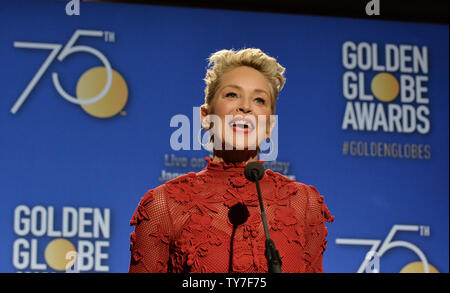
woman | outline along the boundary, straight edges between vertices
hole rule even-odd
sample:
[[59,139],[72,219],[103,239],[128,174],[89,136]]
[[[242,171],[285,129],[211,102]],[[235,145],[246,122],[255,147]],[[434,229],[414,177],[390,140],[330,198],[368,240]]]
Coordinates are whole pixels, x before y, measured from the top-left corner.
[[[199,172],[181,176],[147,192],[140,202],[130,223],[136,227],[131,236],[131,251],[130,272],[215,272],[220,273],[235,272],[250,273],[267,272],[267,262],[265,256],[265,237],[255,185],[244,177],[244,168],[248,162],[258,161],[259,146],[263,139],[270,139],[277,97],[285,82],[284,69],[274,58],[268,56],[260,50],[251,48],[238,51],[222,50],[210,55],[209,66],[206,74],[205,103],[201,108],[202,127],[210,132],[213,149],[213,158],[206,158],[207,167]],[[270,235],[280,254],[283,272],[323,272],[322,258],[326,245],[327,230],[324,223],[334,221],[315,187],[296,182],[267,169],[260,183]],[[236,212],[242,219],[235,217]]]

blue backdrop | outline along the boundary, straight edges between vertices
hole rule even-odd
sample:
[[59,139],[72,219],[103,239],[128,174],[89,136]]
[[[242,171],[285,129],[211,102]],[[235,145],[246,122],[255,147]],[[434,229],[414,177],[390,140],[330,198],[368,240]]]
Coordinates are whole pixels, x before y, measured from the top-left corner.
[[[372,246],[379,253],[379,271],[384,272],[421,271],[425,259],[432,271],[449,272],[449,92],[448,25],[443,25],[282,14],[123,4],[80,2],[80,15],[66,16],[66,1],[0,1],[0,80],[2,92],[0,100],[0,225],[2,236],[0,243],[0,272],[36,271],[64,271],[71,257],[65,253],[74,249],[78,252],[77,265],[79,271],[127,272],[129,262],[129,221],[140,199],[148,189],[155,187],[176,174],[202,170],[209,152],[196,150],[174,151],[170,145],[170,137],[177,128],[169,127],[173,115],[181,114],[189,117],[191,146],[197,136],[192,107],[202,105],[206,59],[214,51],[226,48],[256,47],[275,57],[286,69],[287,82],[277,103],[278,125],[278,164],[272,164],[273,170],[319,189],[336,221],[328,226],[328,247],[324,259],[325,272],[355,272],[366,267],[363,263],[366,254]],[[73,96],[103,84],[98,73],[84,74],[91,68],[104,66],[99,56],[104,56],[115,72],[107,102],[85,111],[77,102],[64,99],[55,86],[51,73],[57,73],[62,90]],[[113,114],[106,118],[98,117],[107,106],[113,108]],[[16,102],[22,94],[23,102],[15,109]]]

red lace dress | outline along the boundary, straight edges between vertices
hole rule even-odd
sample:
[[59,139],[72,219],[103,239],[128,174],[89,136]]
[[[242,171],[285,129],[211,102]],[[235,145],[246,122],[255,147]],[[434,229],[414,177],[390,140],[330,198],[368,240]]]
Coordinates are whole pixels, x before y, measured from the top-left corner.
[[[153,272],[158,273],[175,272],[224,273],[232,272],[247,273],[267,273],[267,262],[264,254],[265,248],[265,238],[255,183],[248,181],[244,175],[244,163],[230,164],[213,162],[210,158],[206,158],[208,166],[200,172],[183,175],[147,192],[140,202],[130,222],[135,228],[130,238],[131,258],[129,272]],[[323,272],[322,257],[326,247],[327,230],[324,221],[332,222],[333,218],[324,203],[323,198],[314,187],[299,183],[267,169],[260,185],[271,238],[274,242],[282,260],[282,271],[288,273],[315,272]],[[229,209],[239,203],[244,204],[250,213],[246,222],[240,225],[234,225],[230,222]]]

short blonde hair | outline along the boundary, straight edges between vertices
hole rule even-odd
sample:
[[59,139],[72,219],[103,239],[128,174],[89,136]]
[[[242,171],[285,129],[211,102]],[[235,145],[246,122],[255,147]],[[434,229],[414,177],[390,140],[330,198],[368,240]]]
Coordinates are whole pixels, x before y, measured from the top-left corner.
[[226,49],[218,51],[212,54],[207,60],[209,60],[207,71],[204,80],[206,84],[205,91],[205,102],[204,106],[209,110],[218,87],[221,81],[222,75],[235,68],[241,66],[248,66],[257,70],[263,74],[267,79],[271,87],[272,113],[275,113],[275,107],[279,92],[280,92],[284,85],[286,80],[284,76],[285,68],[278,63],[276,59],[267,55],[259,49],[255,48],[248,48],[237,51],[233,49],[227,50]]

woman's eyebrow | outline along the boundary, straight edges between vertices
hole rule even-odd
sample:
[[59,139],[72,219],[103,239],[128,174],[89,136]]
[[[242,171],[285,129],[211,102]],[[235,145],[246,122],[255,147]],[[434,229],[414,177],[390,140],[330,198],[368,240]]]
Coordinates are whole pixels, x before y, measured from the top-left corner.
[[[224,86],[224,88],[229,87],[235,88],[240,90],[244,90],[243,89],[241,86],[233,84],[228,85]],[[258,92],[263,93],[267,95],[269,94],[265,91],[265,90],[257,88],[258,89],[254,89],[254,92]]]

